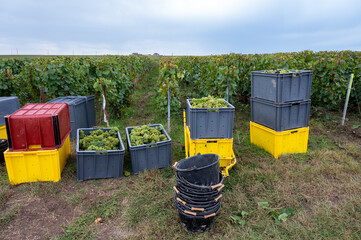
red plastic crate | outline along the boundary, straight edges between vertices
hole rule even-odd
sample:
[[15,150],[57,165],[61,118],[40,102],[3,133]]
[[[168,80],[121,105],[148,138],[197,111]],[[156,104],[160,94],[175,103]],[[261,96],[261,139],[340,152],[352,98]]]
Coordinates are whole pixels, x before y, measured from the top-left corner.
[[71,130],[69,112],[69,108],[67,103],[37,103],[33,104],[27,104],[22,108],[12,114],[5,117],[5,121],[8,135],[9,150],[13,151],[39,150],[47,150],[61,147],[62,143],[65,141]]

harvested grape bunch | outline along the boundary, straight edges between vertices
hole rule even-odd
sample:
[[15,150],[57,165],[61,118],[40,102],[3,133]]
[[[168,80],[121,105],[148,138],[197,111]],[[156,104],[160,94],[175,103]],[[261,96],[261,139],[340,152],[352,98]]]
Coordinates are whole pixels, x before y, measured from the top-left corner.
[[266,70],[262,71],[265,73],[280,74],[296,73],[300,71],[299,70],[295,70],[279,69],[274,69],[272,70]]
[[227,103],[222,99],[216,98],[209,95],[207,96],[209,97],[204,97],[200,99],[197,99],[193,98],[191,102],[192,109],[193,108],[224,108],[228,107]]
[[92,131],[89,132],[89,135],[85,135],[84,131],[82,130],[79,131],[79,147],[81,151],[102,151],[115,150],[119,150],[119,141],[117,133],[118,133],[119,129],[117,127],[113,127],[108,131],[104,131],[100,129]]
[[145,125],[138,127],[134,127],[131,131],[129,137],[130,135],[130,141],[132,146],[136,146],[145,144],[156,143],[158,142],[167,140],[167,139],[166,135],[161,133],[162,128],[158,126],[154,127],[151,127],[147,125]]

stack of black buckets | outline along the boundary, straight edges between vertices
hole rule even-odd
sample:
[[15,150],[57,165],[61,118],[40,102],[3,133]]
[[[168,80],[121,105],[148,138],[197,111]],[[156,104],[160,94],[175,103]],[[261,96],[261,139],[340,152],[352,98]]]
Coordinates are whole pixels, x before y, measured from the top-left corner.
[[209,229],[214,220],[214,218],[220,209],[221,205],[222,189],[224,187],[223,182],[223,176],[220,171],[219,162],[219,156],[216,154],[198,154],[198,155],[187,158],[175,163],[174,167],[176,170],[176,183],[174,187],[175,193],[175,206],[179,213],[181,223],[186,231],[194,233],[201,233]]

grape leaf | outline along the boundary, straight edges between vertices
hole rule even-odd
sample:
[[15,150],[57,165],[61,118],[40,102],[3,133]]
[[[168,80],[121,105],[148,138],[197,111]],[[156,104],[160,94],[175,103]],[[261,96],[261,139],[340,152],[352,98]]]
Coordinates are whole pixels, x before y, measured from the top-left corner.
[[130,176],[130,172],[128,171],[124,171],[124,175],[125,177],[129,177]]
[[234,224],[235,223],[236,223],[242,226],[247,222],[243,219],[240,218],[242,217],[235,215],[231,215],[230,218]]
[[256,203],[259,204],[257,205],[265,209],[269,207],[269,203],[267,202],[260,202]]
[[289,215],[287,213],[283,213],[278,216],[278,220],[284,222],[286,221]]

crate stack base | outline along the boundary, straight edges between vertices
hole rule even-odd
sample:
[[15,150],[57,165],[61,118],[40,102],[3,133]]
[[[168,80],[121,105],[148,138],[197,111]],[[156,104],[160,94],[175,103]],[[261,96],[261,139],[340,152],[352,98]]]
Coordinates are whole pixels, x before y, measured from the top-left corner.
[[9,179],[12,185],[29,182],[44,181],[51,181],[56,182],[60,180],[62,171],[70,154],[70,124],[68,104],[64,103],[46,103],[44,104],[40,103],[38,104],[27,104],[22,108],[10,115],[5,116],[6,130],[8,137],[8,141],[9,149],[4,152],[4,156]]
[[4,154],[6,166],[10,183],[13,185],[23,183],[41,181],[51,181],[56,182],[61,179],[61,173],[63,169],[70,154],[70,141],[68,136],[63,144],[59,149],[49,150],[27,151],[20,152],[7,150]]
[[309,132],[309,127],[295,129],[278,132],[266,127],[256,123],[250,121],[250,142],[262,148],[273,155],[277,159],[280,155],[284,154],[301,153],[307,153],[307,148]]
[[186,158],[196,155],[199,153],[202,154],[211,153],[219,155],[220,157],[219,163],[222,170],[222,174],[225,176],[229,176],[229,170],[235,165],[237,161],[235,155],[233,151],[233,138],[218,138],[196,139],[192,139],[191,136],[190,127],[186,123],[186,114],[184,111],[184,126],[185,144],[185,148]]
[[310,97],[312,81],[312,71],[304,70],[287,70],[282,73],[282,71],[274,70],[254,71],[251,74],[251,111],[250,134],[250,142],[264,149],[270,153],[276,158],[283,154],[299,153],[303,153],[307,152],[309,128],[308,126],[311,102]]

